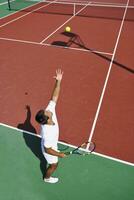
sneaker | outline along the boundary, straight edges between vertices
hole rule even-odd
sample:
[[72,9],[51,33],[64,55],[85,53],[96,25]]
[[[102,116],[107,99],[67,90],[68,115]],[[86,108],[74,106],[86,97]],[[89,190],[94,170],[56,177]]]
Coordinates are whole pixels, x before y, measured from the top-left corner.
[[59,179],[57,178],[51,177],[49,178],[44,178],[44,181],[48,183],[57,183]]

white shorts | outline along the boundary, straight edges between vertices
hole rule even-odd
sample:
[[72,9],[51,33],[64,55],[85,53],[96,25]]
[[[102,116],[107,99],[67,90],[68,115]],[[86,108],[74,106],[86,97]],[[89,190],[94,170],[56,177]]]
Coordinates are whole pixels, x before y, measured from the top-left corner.
[[44,156],[48,163],[49,164],[54,164],[58,163],[58,157],[56,156],[51,155],[44,152],[42,152]]

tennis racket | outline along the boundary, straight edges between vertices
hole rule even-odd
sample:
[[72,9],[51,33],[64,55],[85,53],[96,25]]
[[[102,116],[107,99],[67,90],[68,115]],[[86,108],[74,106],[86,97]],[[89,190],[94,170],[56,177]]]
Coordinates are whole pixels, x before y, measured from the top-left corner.
[[66,155],[76,154],[77,155],[88,155],[92,153],[95,149],[95,147],[96,147],[94,142],[86,142],[84,143],[83,143],[79,146],[73,150],[68,152],[65,152]]
[[62,152],[68,151],[66,150],[69,149],[69,146],[68,146],[66,141],[62,140],[60,140],[58,144],[58,150]]

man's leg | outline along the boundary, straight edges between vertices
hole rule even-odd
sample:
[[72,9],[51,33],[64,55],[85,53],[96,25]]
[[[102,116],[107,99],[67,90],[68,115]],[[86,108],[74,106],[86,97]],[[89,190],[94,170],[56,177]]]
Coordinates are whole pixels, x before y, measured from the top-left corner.
[[58,178],[52,177],[51,176],[56,169],[58,165],[58,163],[53,163],[55,164],[49,164],[49,165],[46,172],[45,176],[44,181],[50,183],[54,183],[58,182]]
[[46,171],[45,178],[46,179],[50,178],[53,173],[56,169],[58,165],[58,163],[53,163],[55,164],[49,164],[49,165]]

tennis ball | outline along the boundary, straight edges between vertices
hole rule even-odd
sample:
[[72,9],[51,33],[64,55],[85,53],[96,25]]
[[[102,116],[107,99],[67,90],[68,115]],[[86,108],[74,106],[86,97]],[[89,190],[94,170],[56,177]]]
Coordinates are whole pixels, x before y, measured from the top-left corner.
[[68,25],[65,29],[66,32],[70,32],[71,30],[71,29]]

